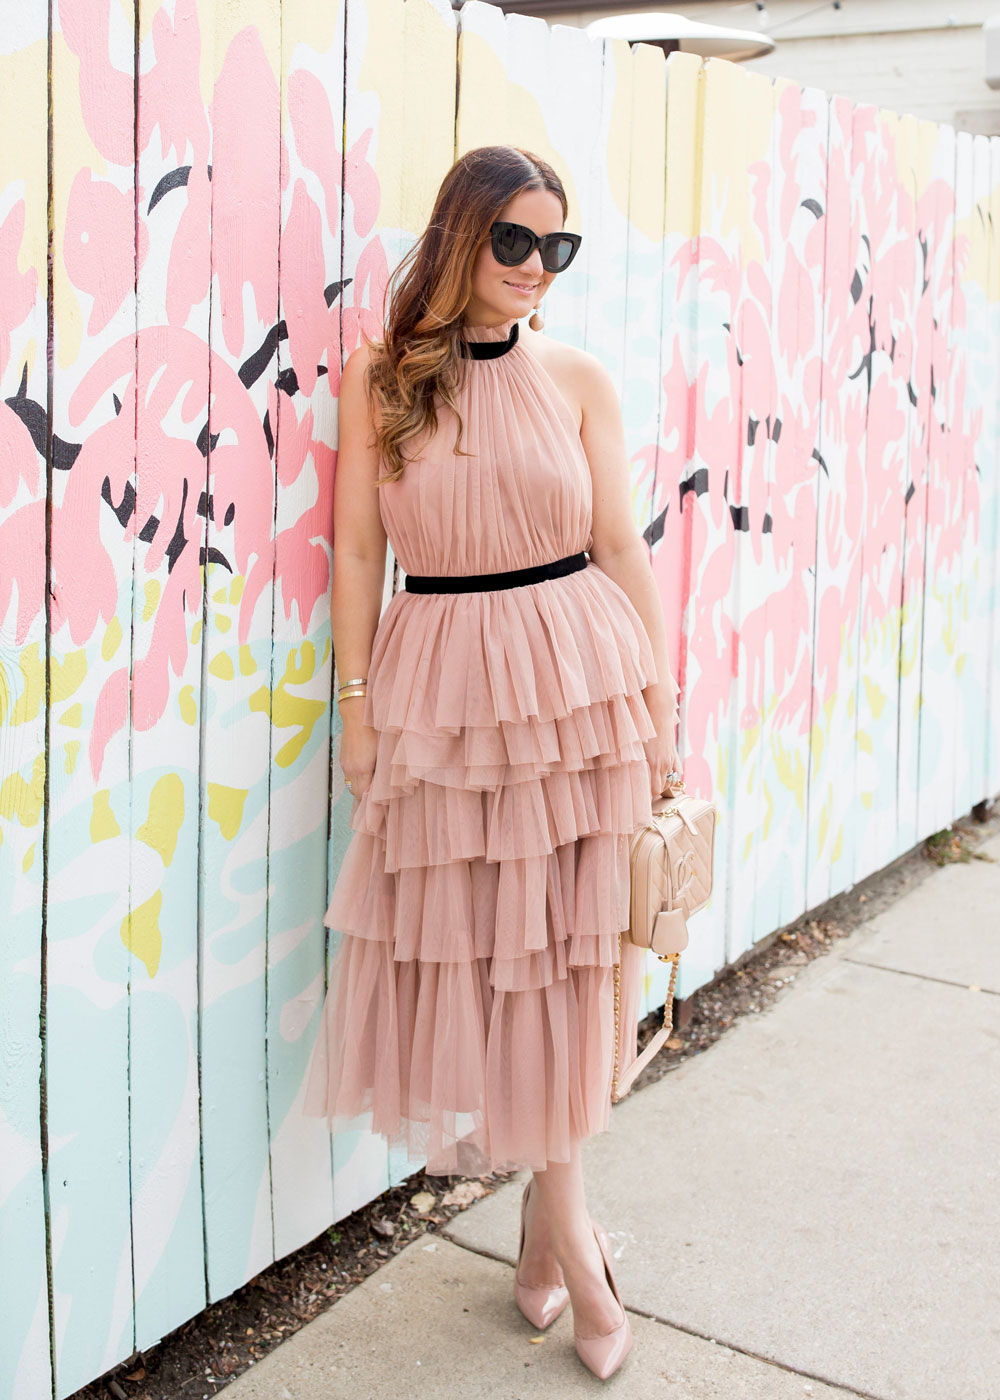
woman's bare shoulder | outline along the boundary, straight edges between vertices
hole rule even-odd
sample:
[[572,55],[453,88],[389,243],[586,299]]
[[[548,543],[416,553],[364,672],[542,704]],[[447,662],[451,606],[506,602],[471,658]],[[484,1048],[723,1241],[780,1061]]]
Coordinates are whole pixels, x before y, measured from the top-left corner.
[[535,356],[559,387],[577,415],[578,422],[582,422],[584,406],[597,376],[606,373],[600,360],[593,354],[567,342],[553,338],[542,331],[534,331],[524,326],[519,332],[519,342],[522,336],[525,349]]

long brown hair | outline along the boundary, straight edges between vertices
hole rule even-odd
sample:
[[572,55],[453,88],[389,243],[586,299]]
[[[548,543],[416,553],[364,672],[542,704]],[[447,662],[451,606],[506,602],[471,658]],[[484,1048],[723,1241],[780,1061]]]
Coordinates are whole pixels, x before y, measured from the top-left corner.
[[569,203],[562,183],[552,166],[530,151],[507,145],[475,147],[459,158],[444,177],[426,229],[397,266],[389,280],[383,340],[369,343],[370,356],[364,381],[372,408],[376,410],[376,444],[380,459],[389,466],[388,474],[377,479],[377,486],[400,479],[408,459],[403,455],[403,444],[438,425],[435,392],[459,417],[455,452],[468,456],[460,447],[463,425],[454,396],[461,372],[462,314],[471,297],[472,267],[481,246],[490,237],[490,227],[513,197],[524,190],[545,189],[559,197],[565,220]]

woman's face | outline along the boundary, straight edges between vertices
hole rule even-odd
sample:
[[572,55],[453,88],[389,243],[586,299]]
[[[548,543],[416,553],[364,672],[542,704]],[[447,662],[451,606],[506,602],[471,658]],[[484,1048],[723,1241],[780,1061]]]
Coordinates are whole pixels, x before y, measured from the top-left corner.
[[[491,324],[527,315],[538,303],[556,275],[543,269],[539,248],[535,248],[523,263],[513,268],[500,263],[493,256],[491,239],[487,239],[473,263],[472,296],[464,314],[468,324]],[[540,236],[563,229],[564,221],[561,203],[555,194],[547,190],[527,190],[515,195],[505,206],[498,218],[524,225]]]

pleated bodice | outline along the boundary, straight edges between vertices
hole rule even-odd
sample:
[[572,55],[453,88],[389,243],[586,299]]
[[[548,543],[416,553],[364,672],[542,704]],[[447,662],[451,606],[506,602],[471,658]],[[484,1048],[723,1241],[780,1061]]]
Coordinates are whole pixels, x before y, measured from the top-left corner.
[[[520,341],[496,358],[462,360],[463,381],[456,395],[464,427],[461,448],[472,456],[457,456],[454,450],[458,424],[454,410],[439,402],[437,431],[423,435],[400,480],[379,488],[381,516],[392,548],[405,573],[437,575],[496,572],[538,564],[589,548],[592,516],[592,478],[576,424],[561,391],[537,359]],[[515,322],[513,317],[496,327],[466,326],[465,339],[473,344],[505,342]]]

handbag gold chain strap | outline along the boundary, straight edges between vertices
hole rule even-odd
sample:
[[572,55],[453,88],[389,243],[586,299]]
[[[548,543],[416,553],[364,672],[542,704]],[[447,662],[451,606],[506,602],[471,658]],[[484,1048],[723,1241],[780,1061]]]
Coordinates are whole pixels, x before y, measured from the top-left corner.
[[[617,1094],[619,1071],[620,1017],[621,944],[624,931],[619,931],[619,959],[614,966],[614,1005],[615,1033],[613,1079],[613,1093]],[[672,1025],[673,1003],[680,953],[674,954],[658,955],[658,961],[672,963],[668,992],[664,1007],[664,1026]]]

